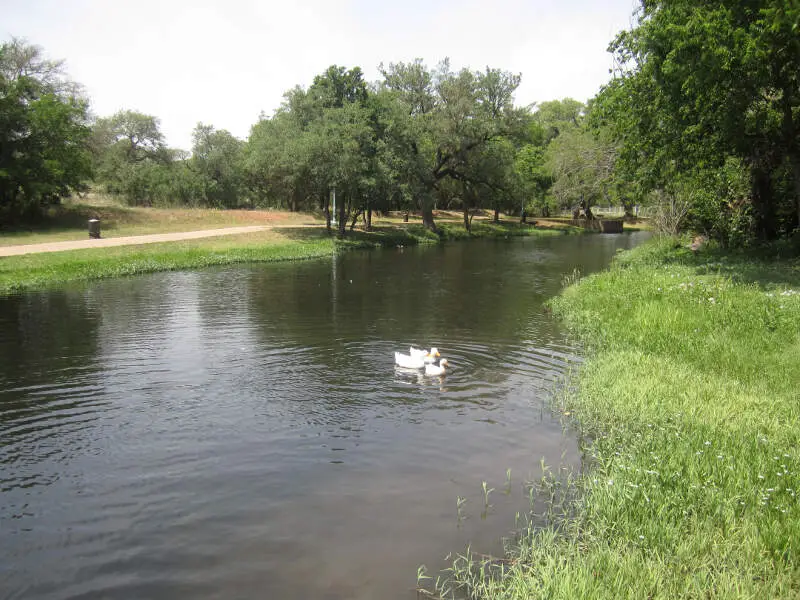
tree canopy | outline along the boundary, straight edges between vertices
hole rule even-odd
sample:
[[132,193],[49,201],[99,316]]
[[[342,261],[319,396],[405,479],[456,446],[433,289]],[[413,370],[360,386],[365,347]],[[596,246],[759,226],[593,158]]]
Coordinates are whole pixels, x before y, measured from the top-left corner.
[[91,133],[88,122],[87,104],[78,87],[65,76],[62,63],[45,59],[40,48],[30,45],[18,38],[0,45],[0,224],[18,216],[36,212],[41,206],[53,203],[79,189],[90,175],[91,163],[86,143]]
[[[630,179],[639,179],[648,188],[688,194],[699,227],[729,238],[733,227],[748,226],[752,233],[767,239],[797,231],[800,220],[800,5],[786,0],[711,1],[647,0],[639,12],[637,26],[619,34],[610,46],[619,66],[615,78],[599,95],[595,112],[597,119],[612,128],[621,144],[621,167]],[[740,182],[741,176],[730,173],[738,167],[749,180],[749,190],[742,192],[741,185],[717,185],[719,178]],[[700,197],[716,197],[716,207],[702,216]]]
[[204,122],[195,127],[191,150],[168,149],[157,117],[128,109],[90,121],[81,89],[64,75],[62,62],[45,60],[40,49],[15,39],[0,46],[0,209],[5,217],[32,211],[82,188],[89,180],[133,204],[279,208],[322,211],[341,236],[361,217],[369,228],[373,210],[419,211],[426,226],[435,230],[434,209],[462,210],[467,229],[477,209],[525,215],[569,211],[593,218],[593,205],[621,204],[630,217],[635,205],[651,202],[663,207],[687,206],[688,226],[733,245],[791,235],[800,229],[800,7],[787,0],[645,0],[637,11],[635,26],[618,34],[609,45],[617,66],[609,83],[587,104],[567,97],[519,108],[513,101],[521,76],[496,68],[453,70],[447,58],[432,68],[420,60],[379,65],[380,80],[368,83],[361,68],[332,65],[308,82],[288,90],[277,112],[259,117],[246,140]]

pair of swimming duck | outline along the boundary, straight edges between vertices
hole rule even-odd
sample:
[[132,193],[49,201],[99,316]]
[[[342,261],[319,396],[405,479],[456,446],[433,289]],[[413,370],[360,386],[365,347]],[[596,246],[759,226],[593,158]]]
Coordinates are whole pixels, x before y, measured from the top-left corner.
[[399,352],[395,352],[395,361],[396,365],[404,368],[415,369],[424,369],[426,375],[435,376],[445,374],[448,363],[447,359],[443,358],[439,360],[440,354],[437,348],[431,348],[429,351],[411,346],[409,350],[409,354],[404,354]]

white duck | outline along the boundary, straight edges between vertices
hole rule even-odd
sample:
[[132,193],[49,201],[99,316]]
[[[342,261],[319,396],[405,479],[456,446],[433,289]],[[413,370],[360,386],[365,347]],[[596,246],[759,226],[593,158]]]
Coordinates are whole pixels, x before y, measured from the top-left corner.
[[441,359],[438,365],[430,363],[424,364],[425,374],[429,376],[443,376],[446,372],[446,368],[449,364],[447,359]]
[[426,353],[422,355],[412,355],[395,352],[395,361],[396,365],[404,368],[415,369],[423,369],[426,365],[426,357],[429,355]]
[[409,350],[410,357],[422,358],[426,364],[435,362],[436,358],[440,357],[440,354],[437,348],[433,347],[428,351],[422,349],[418,349],[413,346],[411,346]]

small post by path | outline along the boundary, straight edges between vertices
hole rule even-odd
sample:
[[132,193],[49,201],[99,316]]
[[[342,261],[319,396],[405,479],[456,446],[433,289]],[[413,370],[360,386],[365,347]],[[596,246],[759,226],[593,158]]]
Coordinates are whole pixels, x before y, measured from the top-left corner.
[[89,237],[93,239],[100,239],[100,220],[96,218],[91,218],[93,219],[89,219],[88,224]]

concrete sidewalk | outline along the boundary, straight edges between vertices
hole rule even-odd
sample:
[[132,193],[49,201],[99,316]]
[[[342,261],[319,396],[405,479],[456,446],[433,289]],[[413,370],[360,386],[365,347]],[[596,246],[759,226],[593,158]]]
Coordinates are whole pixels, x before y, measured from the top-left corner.
[[[34,253],[53,252],[72,250],[110,247],[128,245],[134,245],[185,240],[250,233],[280,228],[281,226],[244,226],[216,229],[133,236],[110,238],[92,239],[9,246],[0,246],[0,257],[21,255]],[[283,226],[284,227],[297,227],[295,226]]]

